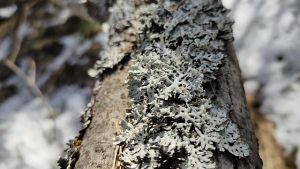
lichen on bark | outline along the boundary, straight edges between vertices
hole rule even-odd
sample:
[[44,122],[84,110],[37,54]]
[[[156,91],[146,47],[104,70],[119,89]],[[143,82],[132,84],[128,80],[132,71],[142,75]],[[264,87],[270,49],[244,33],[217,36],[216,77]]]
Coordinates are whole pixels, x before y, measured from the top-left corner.
[[[115,25],[123,30],[134,30],[135,35],[131,45],[135,47],[135,52],[128,53],[133,60],[127,83],[131,100],[131,107],[122,123],[124,130],[116,139],[116,143],[124,147],[119,159],[125,168],[167,168],[185,168],[212,169],[216,167],[213,154],[218,151],[227,151],[235,156],[242,157],[248,156],[250,152],[248,146],[240,137],[238,127],[228,118],[229,109],[216,104],[213,99],[207,96],[205,86],[215,79],[223,60],[227,55],[225,44],[233,39],[231,26],[233,22],[227,15],[229,11],[224,8],[220,0],[197,0],[175,1],[171,0],[157,1],[124,1],[120,0],[114,10],[120,11],[122,22]],[[118,38],[118,43],[114,43],[119,49],[126,40]]]

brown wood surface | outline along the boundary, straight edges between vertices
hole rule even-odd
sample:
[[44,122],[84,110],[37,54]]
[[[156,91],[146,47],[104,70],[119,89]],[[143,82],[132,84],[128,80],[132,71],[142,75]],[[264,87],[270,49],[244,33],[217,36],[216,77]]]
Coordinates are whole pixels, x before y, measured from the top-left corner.
[[113,139],[116,135],[119,130],[119,123],[124,116],[126,111],[128,102],[127,97],[128,93],[126,85],[124,83],[127,77],[128,71],[128,66],[126,66],[118,69],[105,77],[104,78],[101,84],[101,87],[96,97],[96,102],[93,109],[95,110],[93,119],[91,124],[87,130],[85,134],[84,139],[81,146],[79,158],[75,166],[75,169],[111,169],[113,166],[113,162],[116,154],[115,153],[116,148],[113,144]]

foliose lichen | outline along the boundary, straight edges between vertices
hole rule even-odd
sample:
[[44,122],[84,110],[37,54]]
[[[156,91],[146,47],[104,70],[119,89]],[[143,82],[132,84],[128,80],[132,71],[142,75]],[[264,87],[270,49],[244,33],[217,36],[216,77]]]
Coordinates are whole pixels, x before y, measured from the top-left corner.
[[134,0],[124,1],[118,0],[115,4],[110,10],[112,14],[109,20],[110,29],[109,30],[109,43],[106,47],[100,54],[101,58],[95,64],[93,69],[89,70],[89,75],[93,77],[100,75],[107,69],[112,68],[122,60],[126,56],[130,55],[137,46],[138,35],[144,33],[145,29],[149,28],[151,23],[151,15],[155,14],[157,9],[153,3],[145,5],[139,0]]
[[238,128],[228,117],[229,109],[218,105],[212,99],[207,96],[205,85],[214,80],[223,61],[227,54],[225,43],[233,40],[232,27],[233,21],[227,16],[228,10],[224,8],[220,0],[174,0],[152,1],[143,0],[127,1],[119,0],[115,10],[119,10],[122,14],[128,16],[116,27],[129,27],[125,29],[134,29],[138,33],[134,40],[140,43],[135,43],[136,52],[130,54],[133,60],[127,83],[131,100],[131,107],[122,123],[124,129],[123,133],[116,138],[116,144],[124,146],[119,158],[125,168],[180,168],[203,169],[214,169],[216,166],[213,154],[218,151],[227,151],[235,156],[242,157],[248,156],[250,152],[247,144],[242,141]]

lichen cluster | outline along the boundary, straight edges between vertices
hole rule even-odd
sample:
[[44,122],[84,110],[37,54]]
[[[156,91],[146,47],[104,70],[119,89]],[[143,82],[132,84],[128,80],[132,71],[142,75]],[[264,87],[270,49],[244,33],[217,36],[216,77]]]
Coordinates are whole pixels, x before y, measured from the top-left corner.
[[150,28],[153,16],[152,15],[156,14],[157,6],[153,3],[149,3],[145,4],[138,0],[118,0],[114,6],[110,9],[112,14],[111,15],[109,25],[110,26],[109,33],[109,43],[101,53],[100,52],[101,59],[98,60],[94,66],[94,68],[89,70],[89,75],[93,77],[100,75],[107,69],[112,68],[116,65],[125,57],[131,55],[136,48],[138,39],[141,39],[137,36],[142,36],[146,29]]
[[[133,63],[128,79],[129,96],[132,100],[131,108],[122,124],[124,132],[116,138],[116,143],[123,146],[123,151],[119,158],[125,168],[176,168],[213,169],[216,165],[212,155],[218,151],[227,151],[236,156],[244,157],[250,154],[248,146],[241,140],[237,126],[228,118],[228,109],[217,105],[213,100],[207,97],[204,86],[215,79],[219,68],[226,55],[225,42],[233,40],[231,27],[233,22],[227,16],[228,12],[219,0],[199,0],[177,1],[166,0],[157,2],[140,1],[139,5],[128,9],[137,8],[133,16],[126,20],[128,24],[139,28],[137,40],[141,45],[137,47],[137,52],[132,53]],[[130,13],[134,11],[126,11]]]

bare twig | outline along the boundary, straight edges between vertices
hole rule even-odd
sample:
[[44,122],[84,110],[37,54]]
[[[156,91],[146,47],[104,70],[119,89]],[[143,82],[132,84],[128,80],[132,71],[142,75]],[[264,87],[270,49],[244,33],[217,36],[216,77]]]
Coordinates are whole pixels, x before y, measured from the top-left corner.
[[114,155],[113,164],[111,169],[116,169],[117,157],[119,151],[119,147],[121,146],[117,145],[115,148]]
[[52,108],[49,104],[48,102],[40,90],[32,80],[30,80],[26,74],[16,65],[11,61],[9,59],[5,59],[3,62],[3,64],[16,74],[22,81],[24,81],[29,88],[32,92],[33,94],[42,99],[43,102],[49,111],[50,112],[54,112]]
[[35,84],[36,78],[36,64],[34,60],[35,59],[30,58],[29,62],[30,70],[28,74],[28,77],[30,81],[34,84]]
[[22,41],[18,36],[19,35],[14,35],[14,41],[11,52],[10,56],[8,57],[10,61],[11,60],[13,62],[15,62],[16,59],[20,50]]
[[31,59],[30,66],[30,71],[29,75],[26,75],[15,63],[16,60],[19,54],[22,44],[22,37],[20,37],[18,33],[21,29],[21,25],[26,22],[27,18],[28,12],[36,3],[40,1],[41,0],[30,0],[32,1],[23,2],[20,4],[18,4],[19,8],[18,6],[19,11],[17,15],[18,15],[16,19],[16,24],[13,30],[14,34],[12,35],[13,43],[10,54],[7,58],[2,61],[4,65],[17,75],[21,80],[25,82],[25,83],[34,95],[40,98],[43,102],[43,103],[47,108],[50,114],[53,114],[54,112],[53,108],[50,105],[47,100],[44,96],[39,88],[35,83],[36,67],[35,62]]
[[[26,22],[28,11],[29,9],[26,4],[20,4],[22,5],[18,5],[18,16],[16,20],[16,25],[14,29],[14,32],[12,36],[13,41],[13,45],[11,49],[11,53],[8,57],[8,59],[14,63],[18,55],[21,48],[22,40],[23,39],[19,36],[19,32],[21,28],[21,25]],[[21,7],[22,6],[24,7]]]

